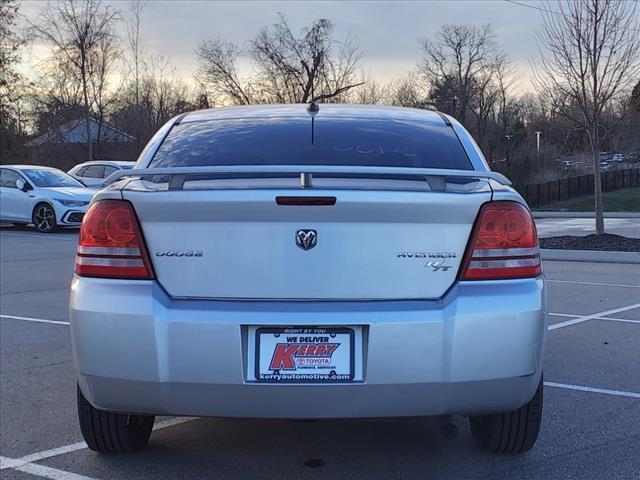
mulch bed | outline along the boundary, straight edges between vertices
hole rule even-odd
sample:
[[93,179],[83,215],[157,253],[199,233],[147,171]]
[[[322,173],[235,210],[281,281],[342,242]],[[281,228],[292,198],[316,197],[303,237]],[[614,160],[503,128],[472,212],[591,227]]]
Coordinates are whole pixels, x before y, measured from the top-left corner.
[[606,233],[601,235],[594,234],[585,236],[561,236],[542,238],[539,239],[540,247],[544,249],[575,250],[617,251],[630,252],[640,252],[640,238],[630,238]]

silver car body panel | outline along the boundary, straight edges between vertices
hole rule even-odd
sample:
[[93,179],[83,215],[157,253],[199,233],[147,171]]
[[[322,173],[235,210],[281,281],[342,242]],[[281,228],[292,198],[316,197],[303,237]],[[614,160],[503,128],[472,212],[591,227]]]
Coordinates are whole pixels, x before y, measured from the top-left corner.
[[[254,299],[379,299],[440,298],[455,281],[473,223],[480,205],[490,200],[492,192],[481,189],[477,192],[465,193],[398,191],[346,191],[314,189],[313,196],[336,196],[336,205],[324,208],[284,207],[276,204],[276,196],[292,194],[286,190],[255,189],[247,190],[206,190],[144,192],[124,190],[123,197],[135,206],[159,282],[172,297]],[[318,244],[308,252],[295,247],[295,233],[300,228],[317,230]],[[451,254],[442,269],[436,270],[428,266],[428,255]],[[202,256],[187,258],[161,254],[176,249],[182,251],[200,251]],[[417,257],[401,257],[404,252],[425,254]],[[383,282],[381,278],[394,278],[395,282]]]
[[[541,377],[547,326],[545,277],[496,281],[458,281],[457,276],[473,223],[482,204],[494,200],[525,201],[498,177],[452,182],[433,189],[430,181],[317,178],[312,188],[300,188],[297,178],[222,179],[187,181],[179,190],[169,190],[167,184],[122,177],[94,197],[93,202],[110,198],[127,200],[134,204],[158,279],[145,281],[74,277],[69,300],[74,360],[82,392],[94,406],[108,410],[137,413],[232,417],[317,418],[416,416],[452,413],[474,415],[515,410],[532,398]],[[351,383],[258,383],[253,360],[256,327],[354,327],[360,341],[355,350],[355,378]],[[332,207],[284,207],[276,205],[275,196],[335,196],[338,202]],[[477,172],[489,171],[483,156],[466,131],[454,119],[449,119]],[[428,258],[404,257],[402,253],[453,254],[450,270],[437,271],[427,268]],[[318,230],[318,244],[308,252],[296,247],[294,233],[300,228]],[[159,144],[171,128],[171,121],[153,138],[135,167],[146,168]],[[163,252],[202,251],[202,257],[166,256]],[[238,115],[229,108],[214,115]],[[207,116],[209,112],[195,112],[187,117]],[[253,107],[238,109],[250,113]]]
[[[236,417],[310,418],[411,416],[451,413],[473,414],[514,410],[529,400],[535,391],[541,372],[546,328],[546,300],[543,279],[478,282],[459,282],[441,299],[433,301],[377,301],[328,302],[173,300],[155,281],[127,281],[75,277],[71,289],[72,334],[75,364],[83,391],[94,406],[109,410],[161,414]],[[363,347],[356,359],[364,377],[358,383],[323,385],[272,385],[252,382],[247,350],[253,348],[249,341],[248,326],[272,326],[287,325],[360,326],[363,330]]]

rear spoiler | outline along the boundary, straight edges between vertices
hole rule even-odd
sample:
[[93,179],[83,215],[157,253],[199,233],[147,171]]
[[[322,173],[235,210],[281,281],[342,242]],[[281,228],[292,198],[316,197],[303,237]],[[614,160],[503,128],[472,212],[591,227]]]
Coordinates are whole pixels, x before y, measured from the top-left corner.
[[401,167],[387,167],[312,165],[231,165],[227,166],[203,166],[154,168],[121,170],[110,175],[102,185],[106,186],[122,178],[129,177],[169,176],[169,190],[181,190],[187,177],[192,175],[215,174],[226,176],[236,174],[241,177],[253,174],[263,175],[284,174],[295,174],[300,176],[300,187],[307,188],[312,186],[312,174],[331,175],[329,174],[349,175],[366,177],[371,176],[385,176],[394,177],[411,176],[422,177],[428,180],[437,180],[444,185],[444,178],[450,177],[493,180],[503,185],[511,185],[510,181],[503,175],[498,172],[448,169]]

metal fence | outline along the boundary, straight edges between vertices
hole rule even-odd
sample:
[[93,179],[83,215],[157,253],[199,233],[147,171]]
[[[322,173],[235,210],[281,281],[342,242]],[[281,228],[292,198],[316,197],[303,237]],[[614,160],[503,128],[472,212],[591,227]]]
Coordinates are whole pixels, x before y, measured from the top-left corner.
[[[591,174],[561,179],[537,184],[523,185],[515,185],[516,190],[524,197],[531,208],[535,208],[548,205],[556,201],[569,199],[574,197],[592,194],[594,193],[594,176]],[[622,188],[636,187],[640,186],[640,167],[633,167],[635,168],[612,170],[601,173],[601,178],[603,191],[610,191]]]

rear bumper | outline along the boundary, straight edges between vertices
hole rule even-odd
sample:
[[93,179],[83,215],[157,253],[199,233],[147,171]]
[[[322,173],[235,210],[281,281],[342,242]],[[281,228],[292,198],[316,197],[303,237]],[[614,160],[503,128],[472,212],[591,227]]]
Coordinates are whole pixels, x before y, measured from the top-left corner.
[[[543,278],[493,282],[459,282],[439,301],[306,302],[177,300],[169,298],[157,283],[150,281],[124,281],[75,277],[72,284],[70,306],[73,352],[81,389],[90,402],[98,408],[117,411],[158,414],[235,417],[290,418],[322,418],[416,416],[455,413],[470,415],[513,410],[527,402],[533,395],[541,374],[546,327],[546,298]],[[357,360],[361,363],[363,382],[349,384],[309,385],[296,384],[278,385],[252,383],[247,362],[248,343],[247,325],[363,326],[363,347]]]

